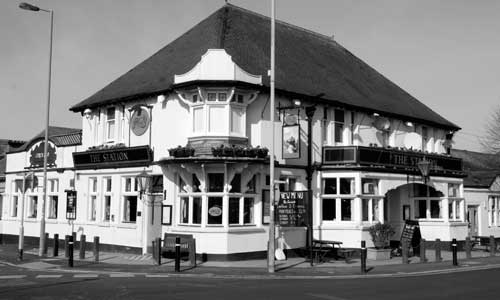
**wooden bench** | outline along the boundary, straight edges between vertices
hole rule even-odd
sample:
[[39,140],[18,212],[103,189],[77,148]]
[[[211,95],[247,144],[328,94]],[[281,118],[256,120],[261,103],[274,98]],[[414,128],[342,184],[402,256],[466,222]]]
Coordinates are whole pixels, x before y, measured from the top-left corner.
[[180,237],[180,243],[181,257],[187,255],[190,262],[190,266],[196,266],[196,247],[195,240],[193,235],[187,234],[178,234],[168,233],[170,234],[165,233],[163,243],[162,252],[173,253],[175,254],[175,243],[176,237]]
[[313,239],[312,248],[313,255],[313,259],[317,262],[323,262],[325,261],[325,257],[329,254],[333,254],[336,259],[338,258],[338,251],[343,248],[341,248],[341,246],[342,242],[337,241]]

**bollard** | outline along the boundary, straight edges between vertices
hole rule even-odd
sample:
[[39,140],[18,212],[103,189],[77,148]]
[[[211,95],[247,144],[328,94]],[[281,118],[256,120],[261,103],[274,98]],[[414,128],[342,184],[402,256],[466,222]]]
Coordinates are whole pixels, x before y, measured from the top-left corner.
[[421,239],[420,242],[420,262],[423,263],[427,262],[426,256],[426,252],[425,239]]
[[80,238],[80,248],[79,257],[80,259],[84,259],[85,257],[86,241],[86,237],[83,233]]
[[456,266],[458,265],[457,256],[457,242],[455,238],[453,239],[452,240],[452,244],[451,244],[453,260],[453,265]]
[[70,237],[69,235],[65,235],[65,258],[68,258],[69,256],[69,241]]
[[49,233],[45,233],[45,241],[42,254],[45,256],[47,255],[48,251],[48,245],[49,237]]
[[54,234],[54,243],[53,252],[53,256],[56,257],[58,256],[59,240],[59,236],[58,234]]
[[435,260],[436,262],[440,262],[442,261],[441,252],[441,243],[440,239],[436,239],[435,244]]
[[408,252],[408,246],[405,240],[403,240],[402,243],[402,262],[403,264],[407,264],[409,263]]
[[77,239],[76,233],[77,234],[76,232],[72,232],[74,247],[73,245],[74,249],[76,247]]
[[361,254],[360,252],[361,260],[361,273],[364,274],[366,273],[366,264],[367,252],[366,243],[365,241],[361,241]]
[[175,272],[180,272],[180,237],[177,236],[175,239]]
[[471,251],[472,247],[471,246],[471,241],[470,237],[466,237],[465,243],[465,247],[466,257],[468,259],[472,258]]
[[96,236],[94,238],[94,249],[93,247],[94,254],[94,258],[95,262],[98,262],[99,260],[99,238],[100,237]]
[[158,266],[159,265],[161,265],[161,257],[162,253],[161,252],[161,238],[156,238],[154,242],[155,247],[154,252],[156,252],[156,256]]
[[68,261],[68,265],[69,267],[73,267],[73,244],[74,246],[73,236],[69,236],[68,248],[69,256]]
[[489,248],[490,256],[495,256],[496,249],[496,245],[494,236],[490,235],[489,244]]

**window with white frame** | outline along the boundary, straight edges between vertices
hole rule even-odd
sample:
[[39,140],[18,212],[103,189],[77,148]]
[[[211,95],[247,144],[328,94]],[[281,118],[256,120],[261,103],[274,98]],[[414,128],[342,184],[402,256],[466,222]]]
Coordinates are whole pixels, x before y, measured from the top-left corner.
[[113,141],[115,140],[116,128],[116,111],[115,107],[110,107],[106,109],[106,126],[105,130],[106,134],[106,141]]
[[362,208],[362,221],[369,222],[381,222],[383,221],[380,214],[381,210],[380,209],[385,198],[379,196],[379,179],[363,178],[362,181],[362,193],[363,195],[361,200]]
[[[224,173],[211,172],[206,175],[207,192],[203,193],[200,188],[200,181],[196,175],[192,174],[191,182],[188,183],[192,188],[191,192],[187,191],[186,184],[179,175],[179,223],[183,225],[200,226],[202,223],[202,216],[206,215],[206,224],[210,226],[234,226],[255,225],[255,199],[257,191],[256,184],[256,176],[254,176],[246,183],[242,182],[241,174],[235,174],[230,183],[230,191],[224,191],[225,177]],[[224,205],[228,205],[227,209],[228,217],[228,224],[223,224]],[[227,204],[223,204],[226,196]],[[202,201],[206,201],[204,206]]]
[[28,198],[28,213],[27,217],[30,218],[37,218],[38,200],[38,195],[30,195]]
[[123,207],[123,216],[122,221],[126,223],[135,223],[137,216],[138,192],[138,185],[137,180],[133,177],[125,177],[123,179],[124,183],[122,191]]
[[491,194],[488,198],[488,226],[500,226],[500,197],[498,196],[491,196]]
[[209,91],[205,93],[205,101],[198,99],[198,93],[191,96],[192,105],[191,109],[192,113],[192,131],[193,135],[220,135],[245,136],[245,124],[246,104],[244,101],[245,97],[240,94],[234,94],[229,102],[228,96],[228,92],[216,91]]
[[18,179],[13,181],[13,185],[11,203],[11,217],[17,217],[18,215],[18,209],[20,201],[21,198],[22,200],[22,180]]
[[113,199],[112,186],[112,177],[103,177],[102,179],[103,197],[102,210],[103,214],[102,216],[102,220],[106,222],[113,221],[111,215],[112,197]]
[[322,208],[322,221],[352,221],[354,217],[354,209],[355,179],[347,177],[337,177],[333,178],[324,178],[323,181]]
[[334,129],[333,135],[335,144],[341,144],[344,142],[343,131],[344,133],[345,123],[344,110],[338,109],[334,109],[334,126],[333,131]]
[[49,179],[48,182],[48,218],[51,219],[57,219],[58,213],[58,200],[59,184],[59,180],[57,179]]
[[461,207],[463,203],[464,202],[462,198],[458,198],[460,197],[460,186],[459,184],[455,184],[449,183],[448,186],[448,214],[449,220],[455,221],[462,220],[462,211]]
[[420,219],[443,219],[443,207],[442,209],[443,200],[439,199],[427,198],[429,199],[416,198],[414,204],[415,202],[415,218]]
[[97,217],[97,201],[98,193],[97,182],[97,178],[93,177],[89,179],[89,186],[88,184],[89,190],[88,194],[89,196],[89,202],[88,200],[89,206],[89,212],[88,216],[90,221],[96,221]]

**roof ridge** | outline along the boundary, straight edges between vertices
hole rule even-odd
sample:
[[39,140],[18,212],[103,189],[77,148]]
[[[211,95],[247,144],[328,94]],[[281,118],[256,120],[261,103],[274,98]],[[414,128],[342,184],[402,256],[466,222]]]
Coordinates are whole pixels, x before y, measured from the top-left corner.
[[[339,44],[333,39],[331,37],[321,33],[296,25],[287,22],[282,20],[276,19],[275,18],[275,22],[285,26],[305,32],[317,37],[333,43],[339,46],[342,46]],[[229,6],[236,9],[255,16],[266,19],[270,19],[272,18],[262,14],[261,14],[233,4],[229,3],[228,3],[223,6]]]

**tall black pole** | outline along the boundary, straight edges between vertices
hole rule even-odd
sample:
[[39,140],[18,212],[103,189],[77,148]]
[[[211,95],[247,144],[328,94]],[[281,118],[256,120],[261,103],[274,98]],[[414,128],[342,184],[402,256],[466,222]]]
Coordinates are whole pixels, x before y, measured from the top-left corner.
[[307,236],[307,245],[309,249],[309,258],[311,266],[313,265],[312,249],[313,231],[313,215],[312,211],[313,207],[312,203],[313,199],[311,191],[312,189],[312,178],[313,174],[312,159],[312,122],[314,114],[316,109],[315,106],[309,106],[305,108],[307,120],[308,132],[308,143],[307,165],[306,176],[307,186],[309,198],[307,205],[308,206],[307,213],[308,217]]

